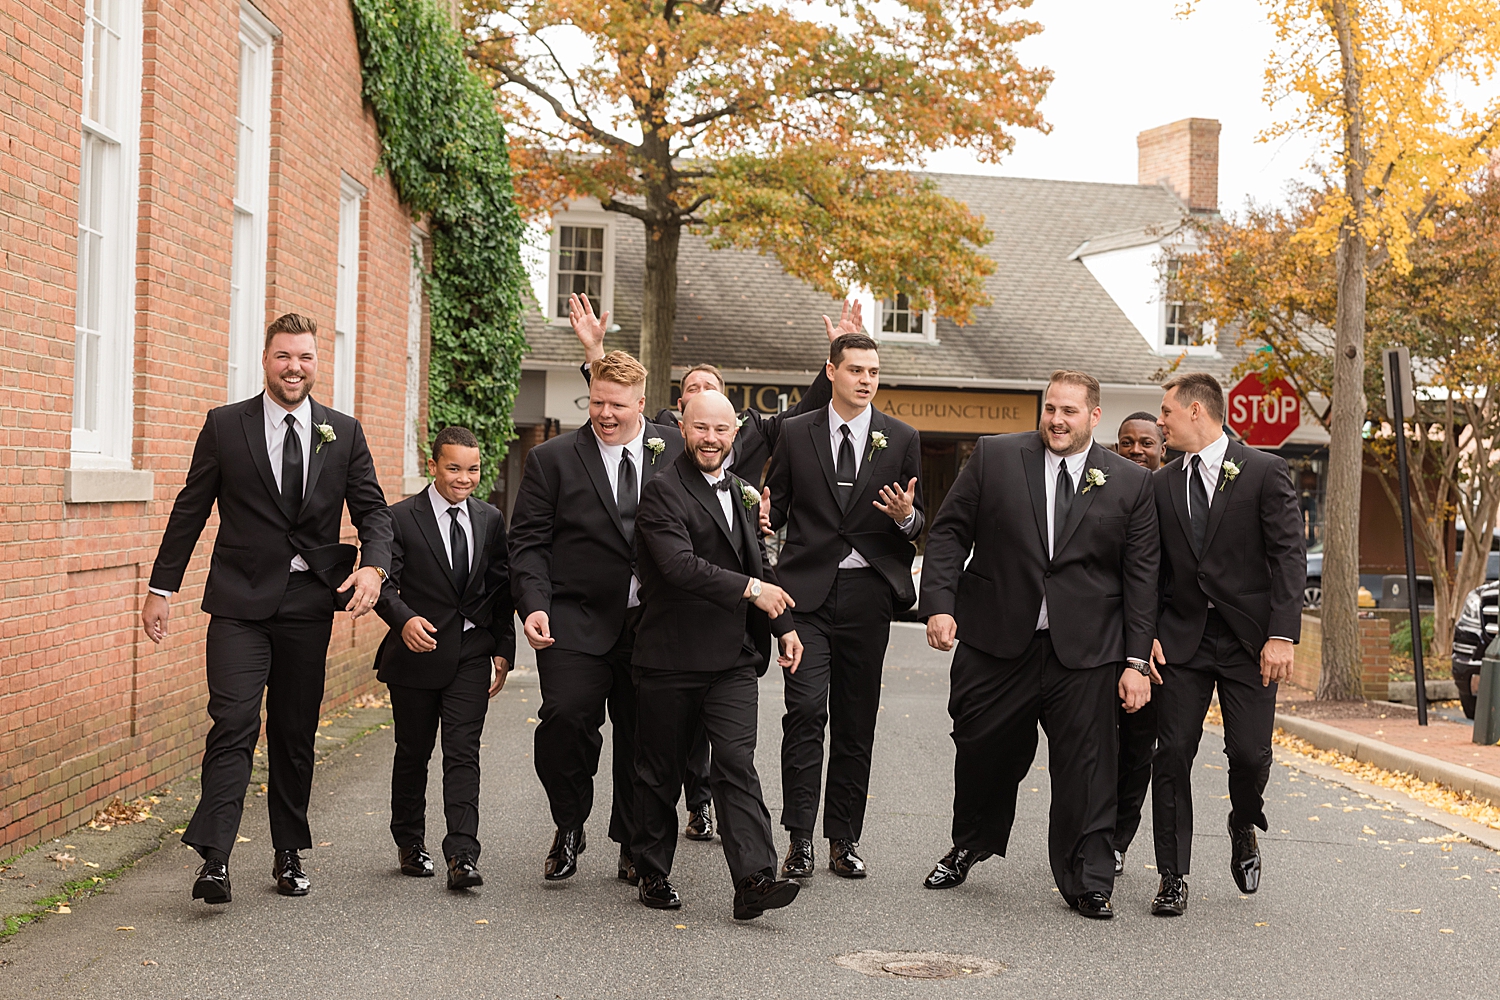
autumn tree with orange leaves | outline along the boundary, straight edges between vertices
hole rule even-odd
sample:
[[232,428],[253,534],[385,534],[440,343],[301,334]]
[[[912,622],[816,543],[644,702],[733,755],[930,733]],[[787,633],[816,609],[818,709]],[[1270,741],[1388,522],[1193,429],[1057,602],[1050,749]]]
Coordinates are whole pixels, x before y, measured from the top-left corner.
[[537,217],[582,196],[640,222],[647,233],[640,358],[652,373],[647,390],[648,411],[668,405],[679,243],[685,228],[707,233],[715,243],[772,254],[787,272],[835,296],[857,283],[884,297],[905,291],[921,306],[963,323],[985,299],[982,282],[994,265],[977,251],[990,237],[981,219],[910,172],[930,151],[960,146],[993,163],[1011,149],[1016,128],[1046,129],[1037,108],[1052,75],[1020,64],[1014,46],[1041,26],[1012,16],[1032,0],[892,0],[883,4],[757,2],[753,0],[542,0],[508,3],[465,1],[471,62],[491,81],[507,119],[518,198]]

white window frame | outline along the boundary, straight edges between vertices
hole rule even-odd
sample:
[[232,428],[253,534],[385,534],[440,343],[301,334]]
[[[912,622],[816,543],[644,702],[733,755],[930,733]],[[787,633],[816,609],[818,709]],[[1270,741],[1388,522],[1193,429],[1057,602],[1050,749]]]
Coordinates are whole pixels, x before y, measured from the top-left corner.
[[[264,389],[260,361],[264,344],[269,198],[271,97],[274,45],[281,32],[253,5],[244,0],[240,4],[238,105],[236,111],[237,146],[235,192],[232,223],[231,294],[227,382],[228,398],[231,403],[253,396]],[[249,130],[249,141],[245,143],[245,129]]]
[[358,346],[358,304],[363,203],[367,195],[367,188],[341,172],[340,183],[334,329],[333,386],[333,409],[353,416],[355,407]]
[[[933,344],[937,344],[935,316],[930,308],[908,311],[921,316],[924,332],[920,333],[887,332],[883,330],[885,316],[887,311],[886,300],[882,298],[875,298],[874,305],[873,337],[879,342]],[[910,300],[910,293],[902,292],[906,294]]]
[[615,263],[615,229],[617,221],[611,212],[571,209],[553,216],[551,220],[547,299],[543,306],[549,325],[569,326],[567,314],[559,316],[553,315],[557,305],[561,233],[562,226],[578,226],[604,229],[603,269],[600,302],[593,304],[595,313],[601,316],[606,311],[613,312],[613,302]]
[[[81,121],[77,298],[75,306],[74,404],[71,431],[71,469],[132,470],[135,300],[135,254],[138,219],[140,107],[143,37],[141,0],[88,0],[84,14],[83,111]],[[114,7],[118,15],[113,65],[108,54],[95,51],[95,14],[102,2]],[[102,62],[102,97],[114,105],[101,113],[89,104],[92,75]],[[84,226],[88,224],[96,239],[88,240]],[[89,156],[93,149],[100,155],[90,163]]]
[[[1176,356],[1185,354],[1189,356],[1217,356],[1216,330],[1213,323],[1206,320],[1201,323],[1203,343],[1194,345],[1167,344],[1167,328],[1172,306],[1183,304],[1181,300],[1170,298],[1170,291],[1167,286],[1169,278],[1163,277],[1160,289],[1157,328],[1158,352],[1165,356]],[[1163,272],[1168,273],[1172,261],[1180,258],[1181,254],[1167,254],[1167,259],[1163,264]]]
[[420,434],[418,423],[420,419],[421,388],[422,318],[424,295],[425,262],[424,257],[425,233],[413,226],[410,237],[411,245],[406,346],[405,413],[403,443],[403,493],[408,495],[418,492],[426,486],[425,470],[421,462]]

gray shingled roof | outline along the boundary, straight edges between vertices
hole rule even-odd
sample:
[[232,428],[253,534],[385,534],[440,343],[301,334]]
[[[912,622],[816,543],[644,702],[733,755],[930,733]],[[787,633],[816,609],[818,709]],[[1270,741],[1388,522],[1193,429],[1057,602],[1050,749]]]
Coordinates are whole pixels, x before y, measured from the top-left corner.
[[[1150,384],[1172,360],[1154,353],[1081,261],[1072,256],[1085,242],[1156,230],[1164,234],[1178,227],[1184,215],[1180,201],[1163,187],[943,174],[932,174],[941,189],[984,217],[995,237],[983,251],[999,265],[986,284],[993,304],[976,310],[972,323],[961,327],[946,319],[937,321],[938,345],[882,343],[883,381],[899,382],[901,376],[947,379],[1044,379],[1057,367],[1083,367],[1107,384]],[[838,301],[785,274],[773,259],[742,251],[711,250],[704,238],[685,234],[681,247],[674,364],[681,367],[708,360],[726,369],[775,372],[814,371],[826,356],[819,315],[837,316]],[[638,345],[645,237],[639,224],[623,216],[616,230],[614,320],[622,329],[607,340],[608,347],[634,351]],[[535,361],[581,361],[581,350],[568,327],[548,326],[534,313],[526,325]],[[1193,367],[1225,378],[1242,352],[1224,344],[1222,358],[1192,358]]]

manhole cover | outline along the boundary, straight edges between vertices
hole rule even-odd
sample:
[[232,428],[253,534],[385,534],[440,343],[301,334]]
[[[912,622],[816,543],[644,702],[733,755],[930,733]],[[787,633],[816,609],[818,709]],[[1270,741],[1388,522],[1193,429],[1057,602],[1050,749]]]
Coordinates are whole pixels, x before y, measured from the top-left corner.
[[932,952],[889,952],[866,950],[835,957],[835,964],[873,977],[923,979],[929,980],[986,977],[998,976],[1006,967],[1003,963],[974,956]]

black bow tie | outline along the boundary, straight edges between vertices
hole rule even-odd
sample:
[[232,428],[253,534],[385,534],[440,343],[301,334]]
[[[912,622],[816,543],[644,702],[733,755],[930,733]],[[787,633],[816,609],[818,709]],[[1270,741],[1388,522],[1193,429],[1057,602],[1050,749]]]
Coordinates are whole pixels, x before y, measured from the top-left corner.
[[718,482],[714,484],[716,491],[727,492],[731,489],[731,481],[727,476],[723,476]]

